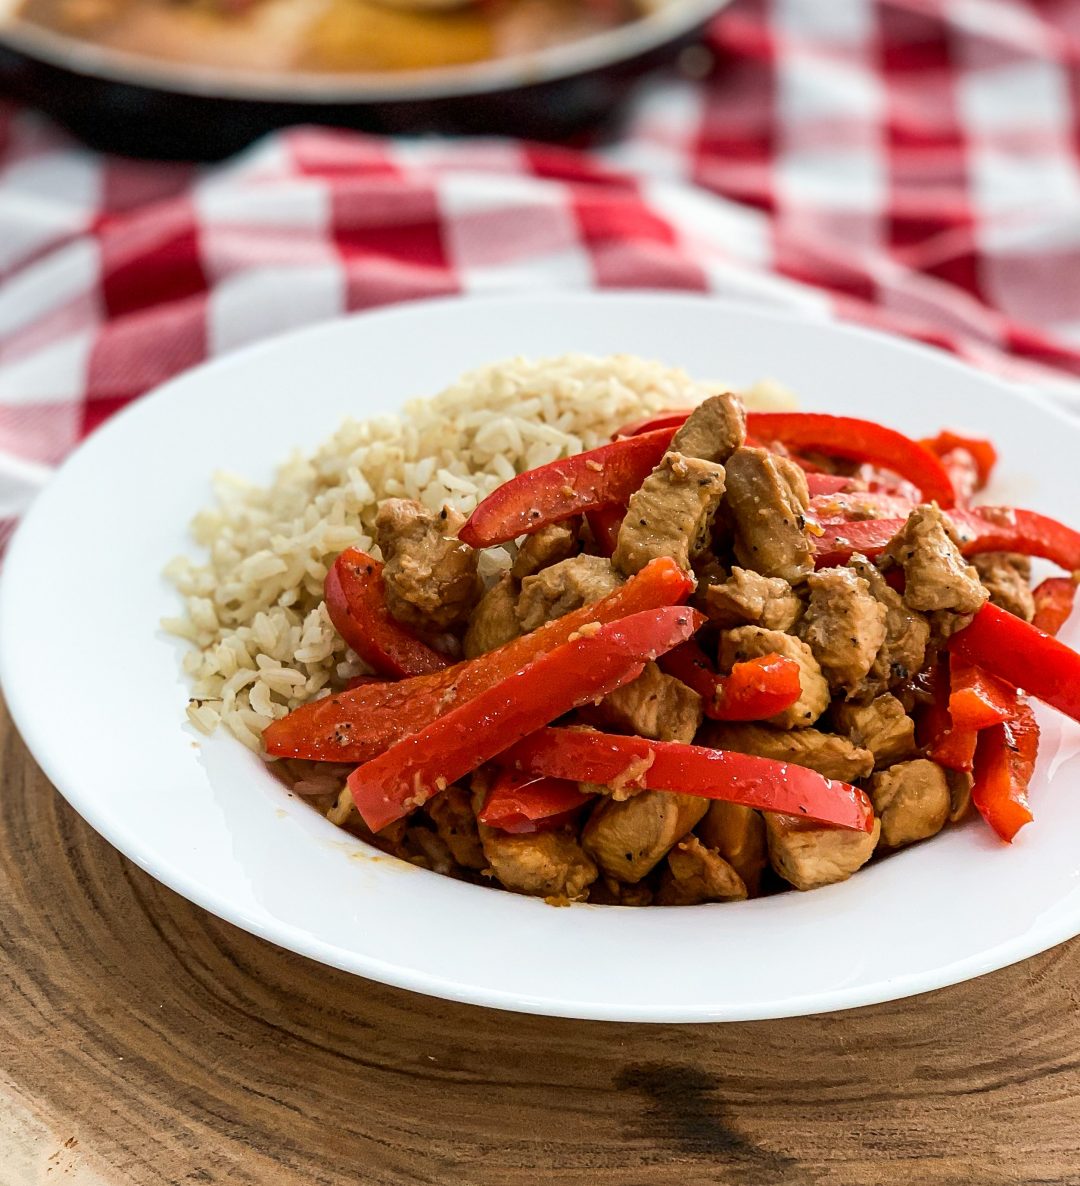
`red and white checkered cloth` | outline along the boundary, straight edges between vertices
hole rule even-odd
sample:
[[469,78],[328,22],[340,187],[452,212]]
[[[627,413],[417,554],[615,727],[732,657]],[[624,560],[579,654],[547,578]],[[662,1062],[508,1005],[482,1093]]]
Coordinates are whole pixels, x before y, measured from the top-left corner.
[[303,127],[273,136],[232,162],[205,169],[108,159],[78,148],[34,114],[0,106],[0,539],[56,462],[111,412],[183,369],[266,335],[349,311],[420,297],[542,288],[679,288],[841,317],[933,342],[1000,373],[1046,384],[1080,405],[1080,0],[736,0],[711,31],[716,68],[704,82],[665,82],[642,96],[622,141],[589,152],[502,141],[387,140]]

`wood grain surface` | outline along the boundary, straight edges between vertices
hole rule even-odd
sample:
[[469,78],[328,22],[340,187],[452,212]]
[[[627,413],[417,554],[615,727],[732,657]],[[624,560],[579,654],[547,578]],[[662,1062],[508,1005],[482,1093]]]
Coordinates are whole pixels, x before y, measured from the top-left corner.
[[135,1186],[200,1183],[516,1186],[818,1186],[1080,1184],[1080,942],[979,981],[900,1003],[810,1019],[734,1025],[641,1027],[526,1017],[439,1002],[364,981],[291,955],[216,919],[156,883],[107,845],[63,802],[36,767],[0,707],[0,1185]]

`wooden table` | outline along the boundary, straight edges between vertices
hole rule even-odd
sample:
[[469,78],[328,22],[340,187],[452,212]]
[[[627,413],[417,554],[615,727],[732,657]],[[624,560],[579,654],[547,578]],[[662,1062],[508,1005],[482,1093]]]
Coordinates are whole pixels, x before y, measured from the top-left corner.
[[140,1186],[155,1184],[534,1186],[828,1186],[1080,1184],[1080,942],[973,983],[891,1005],[809,1019],[715,1026],[637,1026],[532,1018],[443,1003],[357,979],[292,955],[225,924],[156,883],[102,841],[52,790],[0,709],[0,1185]]

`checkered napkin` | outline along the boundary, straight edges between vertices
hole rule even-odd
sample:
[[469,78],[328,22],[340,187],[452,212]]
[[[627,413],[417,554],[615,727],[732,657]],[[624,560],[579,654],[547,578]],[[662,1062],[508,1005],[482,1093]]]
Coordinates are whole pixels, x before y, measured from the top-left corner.
[[716,66],[700,81],[664,81],[641,95],[620,141],[584,151],[501,141],[388,140],[305,127],[274,135],[225,165],[203,168],[114,160],[80,149],[31,112],[0,107],[0,542],[56,462],[114,411],[181,370],[267,335],[350,311],[422,297],[542,289],[679,288],[867,324],[934,343],[996,372],[1043,385],[1080,410],[1080,0],[738,0],[717,19],[710,36]]

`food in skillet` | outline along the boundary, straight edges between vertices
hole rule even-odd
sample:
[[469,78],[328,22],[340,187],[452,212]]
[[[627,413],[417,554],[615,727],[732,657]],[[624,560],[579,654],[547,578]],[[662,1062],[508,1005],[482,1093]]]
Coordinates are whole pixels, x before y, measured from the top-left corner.
[[[592,447],[518,470],[468,495],[469,515],[380,474],[360,438],[339,472],[312,462],[316,489],[348,478],[361,505],[371,509],[372,478],[389,496],[375,500],[368,546],[346,545],[345,509],[336,502],[340,543],[330,564],[307,566],[323,594],[315,625],[297,621],[282,643],[265,613],[252,617],[252,634],[300,659],[328,640],[314,626],[327,619],[347,657],[311,698],[288,695],[305,677],[266,654],[241,667],[233,633],[210,645],[194,635],[251,588],[212,588],[208,569],[177,574],[182,584],[203,581],[209,606],[194,606],[187,632],[209,654],[226,646],[237,665],[220,687],[270,687],[251,707],[265,749],[333,820],[385,850],[430,869],[558,901],[673,905],[737,900],[791,886],[805,890],[846,879],[873,857],[930,837],[975,809],[1005,841],[1032,818],[1025,794],[1037,759],[1039,731],[1028,696],[1080,720],[1080,657],[1052,637],[1070,614],[1080,563],[1080,534],[1033,511],[971,505],[996,463],[991,444],[947,434],[919,443],[870,421],[786,411],[750,412],[734,392],[711,392],[635,360],[565,360],[532,368],[516,403],[558,420],[555,401],[637,383],[648,419],[622,425]],[[247,508],[262,547],[254,549],[220,518],[204,523],[206,540],[255,580],[280,577],[292,551],[257,516]],[[475,439],[498,429],[454,388],[443,398],[456,427],[473,417]],[[512,366],[483,373],[508,410],[514,406]],[[1031,558],[1051,561],[1070,575],[1031,584]],[[674,390],[695,407],[655,414]],[[221,711],[199,701],[192,718],[207,727]],[[327,527],[317,503],[304,520],[312,534]]]
[[622,25],[646,15],[653,6],[640,0],[25,0],[20,10],[21,20],[113,49],[186,64],[264,72],[393,72],[446,67],[531,53]]

